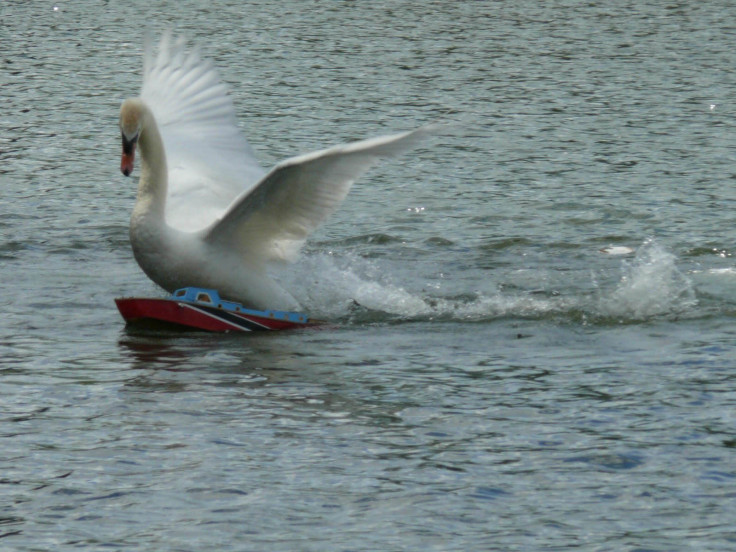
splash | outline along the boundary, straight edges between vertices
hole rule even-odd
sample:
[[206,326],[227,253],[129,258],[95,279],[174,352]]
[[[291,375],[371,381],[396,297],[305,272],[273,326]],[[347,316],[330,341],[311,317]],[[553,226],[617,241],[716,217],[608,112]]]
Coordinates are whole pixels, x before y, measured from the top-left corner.
[[[577,282],[574,277],[560,290],[549,289],[548,271],[539,271],[537,283],[533,277],[524,283],[537,287],[532,290],[511,290],[489,280],[489,272],[478,270],[462,284],[474,290],[463,293],[441,294],[439,284],[436,289],[404,265],[389,264],[351,254],[334,255],[319,253],[303,256],[284,284],[294,293],[306,310],[314,316],[333,320],[372,321],[410,320],[485,321],[503,318],[551,319],[579,323],[610,323],[612,318],[618,323],[637,322],[657,317],[678,316],[698,304],[691,279],[677,268],[677,257],[652,240],[647,240],[638,249],[633,260],[621,260],[619,277],[612,277],[593,271],[581,271]],[[599,278],[610,283],[604,286],[596,284]]]
[[307,311],[316,312],[322,317],[339,318],[347,316],[358,307],[387,314],[404,316],[409,318],[426,314],[427,304],[421,296],[413,294],[402,287],[393,283],[390,275],[383,271],[373,262],[351,255],[336,258],[328,254],[316,254],[302,257],[299,262],[295,273],[312,275],[306,280],[293,281],[288,284],[289,289],[296,290],[296,295]]
[[615,290],[608,296],[600,297],[598,308],[600,315],[623,318],[629,320],[643,320],[659,316],[676,315],[694,307],[698,303],[691,279],[677,268],[677,257],[652,240],[647,240],[638,250],[632,262],[622,261],[622,276]]
[[[408,289],[407,285],[417,284],[417,275],[408,269],[399,270],[395,265],[389,269],[382,263],[348,254],[339,258],[326,254],[314,254],[301,258],[294,273],[312,275],[308,280],[283,281],[292,290],[296,290],[296,295],[306,310],[316,316],[331,319],[350,319],[386,321],[394,319],[407,320],[428,320],[480,321],[508,317],[537,317],[568,311],[576,306],[567,299],[542,293],[526,293],[510,294],[495,290],[481,292],[476,291],[451,295],[438,295],[438,290],[428,283],[417,290]],[[488,282],[477,282],[475,287],[488,286]]]

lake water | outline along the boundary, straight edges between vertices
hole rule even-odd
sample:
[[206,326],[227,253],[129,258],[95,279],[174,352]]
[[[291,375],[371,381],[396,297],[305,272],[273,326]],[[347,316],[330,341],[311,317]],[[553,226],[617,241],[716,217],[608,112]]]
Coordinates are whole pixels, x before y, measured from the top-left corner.
[[[731,2],[398,2],[194,2],[4,1],[0,6],[0,544],[2,550],[454,550],[736,550],[736,71],[736,6]],[[118,105],[140,89],[142,36],[168,27],[187,34],[214,61],[229,86],[245,134],[266,167],[291,155],[346,141],[409,129],[438,120],[454,123],[447,133],[396,161],[385,163],[357,182],[342,209],[314,236],[284,280],[312,314],[335,322],[325,330],[249,335],[126,331],[113,297],[164,295],[137,269],[126,233],[136,184],[119,173]]]

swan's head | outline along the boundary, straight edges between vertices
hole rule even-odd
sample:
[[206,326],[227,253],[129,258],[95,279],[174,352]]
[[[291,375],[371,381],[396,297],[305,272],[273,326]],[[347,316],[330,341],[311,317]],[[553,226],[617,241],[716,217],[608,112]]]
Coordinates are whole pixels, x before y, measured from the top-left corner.
[[144,112],[144,108],[142,102],[137,99],[129,99],[124,101],[121,107],[119,125],[121,130],[122,140],[122,150],[121,171],[125,176],[129,176],[133,172],[136,145],[141,131]]

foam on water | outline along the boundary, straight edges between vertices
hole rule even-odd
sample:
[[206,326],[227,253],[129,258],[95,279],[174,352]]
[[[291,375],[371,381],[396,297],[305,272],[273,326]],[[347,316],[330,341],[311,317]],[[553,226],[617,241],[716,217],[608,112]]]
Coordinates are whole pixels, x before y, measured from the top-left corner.
[[[388,319],[441,319],[461,321],[476,321],[507,317],[540,318],[553,316],[590,322],[614,319],[620,322],[633,322],[658,317],[680,316],[698,304],[692,280],[678,268],[676,256],[652,240],[647,240],[638,249],[633,260],[622,259],[619,267],[620,275],[613,278],[614,284],[598,285],[597,280],[612,281],[601,274],[590,274],[594,284],[593,293],[578,291],[590,287],[590,280],[577,285],[573,280],[567,290],[545,290],[545,275],[540,273],[540,288],[533,291],[503,291],[496,288],[479,292],[443,296],[426,285],[417,291],[410,287],[418,285],[416,279],[402,282],[402,275],[394,273],[382,262],[353,255],[337,256],[319,253],[304,256],[297,265],[288,285],[295,290],[306,310],[316,316],[334,319],[354,317],[356,310],[384,315]],[[296,274],[310,274],[309,278],[299,279]]]

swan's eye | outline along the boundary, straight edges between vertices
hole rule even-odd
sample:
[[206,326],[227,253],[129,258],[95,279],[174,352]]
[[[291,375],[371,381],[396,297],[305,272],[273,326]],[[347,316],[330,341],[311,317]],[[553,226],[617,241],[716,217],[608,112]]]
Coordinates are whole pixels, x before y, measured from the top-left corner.
[[123,133],[122,135],[123,153],[127,155],[132,155],[136,145],[138,138],[137,133],[132,139],[128,139]]

